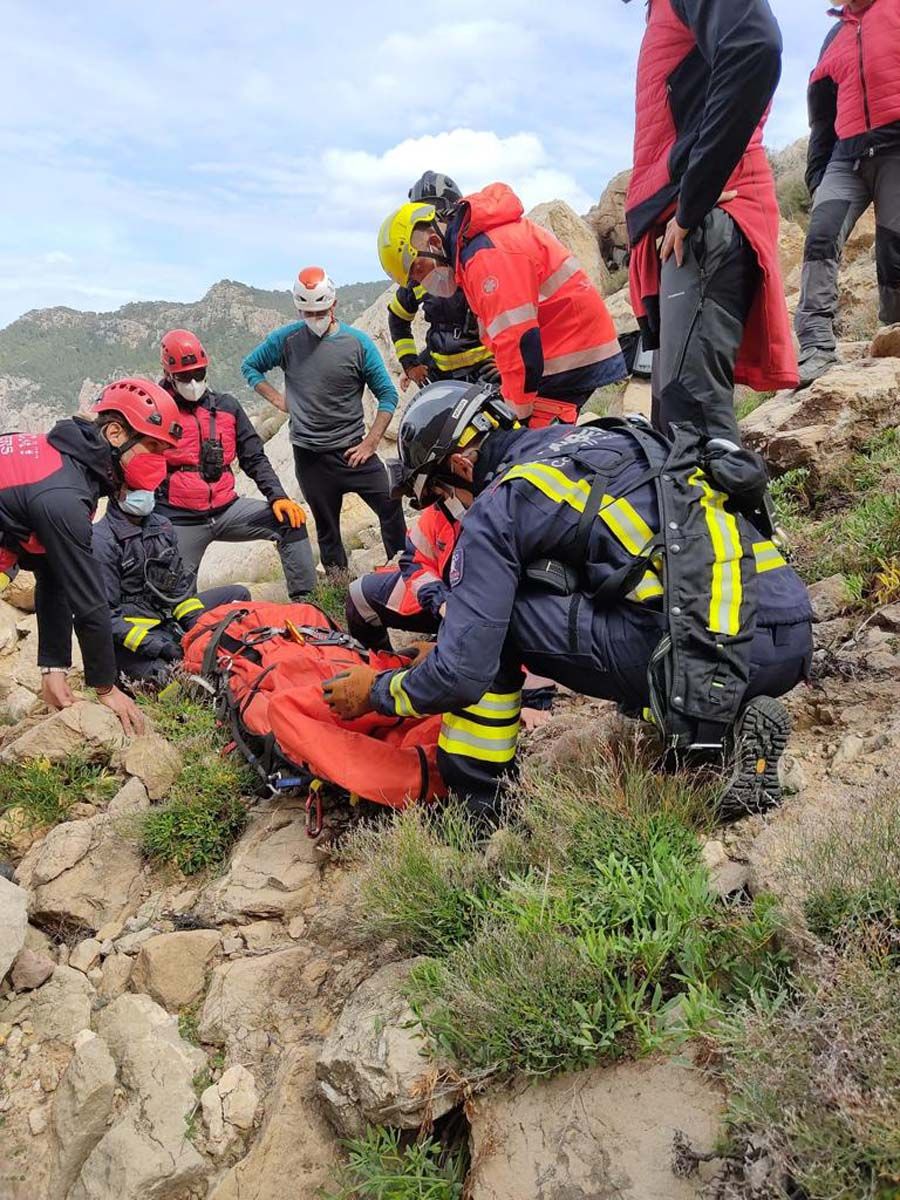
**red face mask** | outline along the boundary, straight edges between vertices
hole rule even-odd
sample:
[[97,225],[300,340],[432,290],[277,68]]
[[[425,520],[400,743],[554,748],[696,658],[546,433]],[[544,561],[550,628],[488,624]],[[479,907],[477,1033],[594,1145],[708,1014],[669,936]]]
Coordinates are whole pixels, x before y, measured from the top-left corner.
[[167,472],[166,458],[161,454],[149,453],[133,454],[122,468],[125,485],[134,490],[143,490],[154,491],[165,479]]

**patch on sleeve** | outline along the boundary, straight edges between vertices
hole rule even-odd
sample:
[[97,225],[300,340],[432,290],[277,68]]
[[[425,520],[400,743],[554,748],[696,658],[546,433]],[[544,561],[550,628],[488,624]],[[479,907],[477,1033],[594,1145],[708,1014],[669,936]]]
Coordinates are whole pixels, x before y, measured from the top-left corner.
[[494,276],[487,276],[482,283],[482,289],[485,295],[489,295],[497,291],[499,284],[499,280]]
[[457,547],[452,556],[449,574],[449,584],[451,588],[456,586],[462,581],[464,566],[464,556],[462,547]]

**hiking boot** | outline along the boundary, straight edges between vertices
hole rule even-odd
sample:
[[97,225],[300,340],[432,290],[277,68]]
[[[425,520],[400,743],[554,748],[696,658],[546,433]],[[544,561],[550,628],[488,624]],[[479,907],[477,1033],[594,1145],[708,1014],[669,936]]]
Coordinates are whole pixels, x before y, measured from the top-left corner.
[[761,695],[748,702],[739,715],[734,730],[733,761],[731,779],[720,801],[720,817],[724,820],[734,820],[751,814],[765,812],[781,800],[781,788],[778,777],[778,764],[787,742],[791,728],[791,721],[786,709],[777,699]]
[[836,351],[824,349],[815,349],[802,357],[799,364],[799,379],[798,390],[808,387],[817,379],[839,362]]

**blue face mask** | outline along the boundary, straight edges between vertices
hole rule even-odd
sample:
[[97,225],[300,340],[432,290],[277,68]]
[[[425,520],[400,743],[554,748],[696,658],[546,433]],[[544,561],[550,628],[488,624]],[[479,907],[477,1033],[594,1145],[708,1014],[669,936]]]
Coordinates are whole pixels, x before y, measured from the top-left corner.
[[120,507],[126,514],[137,517],[146,517],[153,512],[155,505],[155,492],[148,490],[132,490],[127,492],[125,496],[119,503]]

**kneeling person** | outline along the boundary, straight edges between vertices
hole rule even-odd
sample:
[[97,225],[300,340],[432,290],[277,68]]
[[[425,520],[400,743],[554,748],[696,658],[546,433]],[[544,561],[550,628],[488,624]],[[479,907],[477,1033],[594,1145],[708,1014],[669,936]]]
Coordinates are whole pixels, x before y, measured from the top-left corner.
[[223,586],[196,594],[193,575],[186,571],[180,557],[175,529],[167,519],[153,512],[155,495],[150,491],[124,490],[118,499],[110,501],[106,515],[94,526],[93,544],[111,614],[117,670],[127,680],[162,686],[169,680],[171,666],[182,659],[181,639],[205,609],[226,603],[249,600],[249,591],[240,585]]
[[[780,797],[776,768],[789,732],[788,716],[776,699],[804,679],[811,656],[811,611],[805,587],[777,550],[713,485],[712,467],[646,426],[606,421],[573,429],[523,430],[492,390],[446,382],[426,387],[405,415],[398,442],[410,489],[457,499],[467,510],[449,574],[450,589],[435,651],[408,669],[378,674],[362,666],[325,684],[326,697],[342,717],[372,711],[401,716],[444,713],[437,760],[445,782],[481,816],[496,817],[500,781],[514,766],[520,721],[523,666],[584,694],[609,699],[638,714],[653,704],[657,723],[683,747],[736,745],[734,774],[723,804],[731,814],[765,809]],[[651,691],[648,676],[652,663],[655,680],[664,665],[668,679]]]

